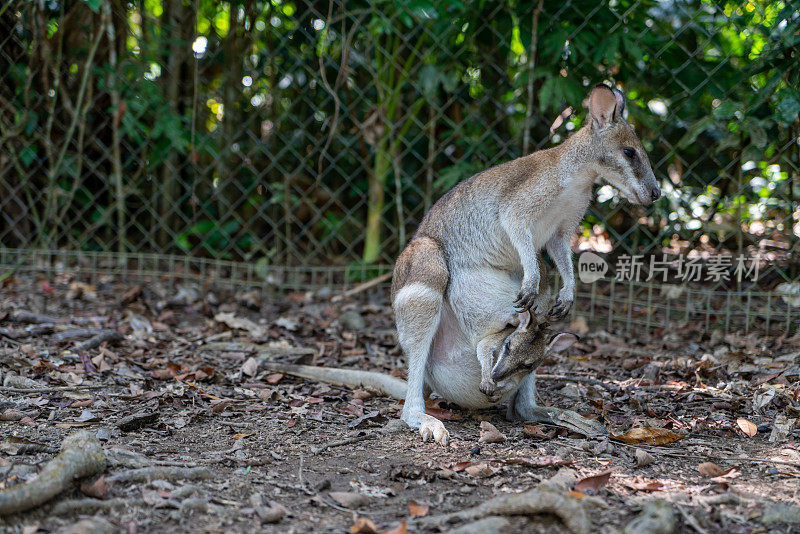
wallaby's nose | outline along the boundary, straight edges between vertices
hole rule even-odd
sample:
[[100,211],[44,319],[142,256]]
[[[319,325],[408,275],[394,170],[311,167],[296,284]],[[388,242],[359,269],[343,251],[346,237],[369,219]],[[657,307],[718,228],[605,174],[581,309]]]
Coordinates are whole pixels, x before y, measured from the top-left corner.
[[495,367],[492,371],[491,376],[493,381],[498,382],[503,379],[505,378],[506,370],[505,368],[501,368]]
[[654,189],[653,189],[651,193],[652,197],[652,200],[655,201],[659,199],[661,197],[662,193],[660,188],[658,184],[656,184]]

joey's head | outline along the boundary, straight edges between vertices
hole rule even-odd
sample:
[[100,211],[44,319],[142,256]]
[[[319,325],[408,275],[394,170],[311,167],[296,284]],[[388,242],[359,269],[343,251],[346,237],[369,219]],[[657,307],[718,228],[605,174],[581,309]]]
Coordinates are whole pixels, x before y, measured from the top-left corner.
[[492,378],[496,383],[516,375],[525,375],[538,367],[549,353],[563,351],[579,339],[575,334],[565,332],[555,333],[550,331],[547,323],[538,323],[532,311],[526,311],[519,314],[520,324],[506,339],[500,350],[498,359],[492,370]]
[[593,89],[589,98],[589,108],[591,120],[590,130],[591,140],[595,157],[596,168],[601,177],[621,192],[632,202],[643,205],[649,205],[661,196],[661,190],[652,170],[648,157],[632,126],[624,119],[625,97],[621,92],[604,84],[598,84]]

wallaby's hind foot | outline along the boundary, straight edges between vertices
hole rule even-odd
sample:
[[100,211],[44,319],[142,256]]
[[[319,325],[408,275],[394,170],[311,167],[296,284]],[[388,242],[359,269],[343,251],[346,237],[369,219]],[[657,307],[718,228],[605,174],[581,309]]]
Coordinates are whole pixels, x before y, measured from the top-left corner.
[[446,429],[441,421],[419,410],[411,411],[404,410],[402,414],[401,419],[413,429],[417,429],[424,442],[432,438],[434,442],[439,443],[445,446],[449,443],[449,433]]
[[434,442],[447,446],[449,442],[449,433],[441,421],[432,416],[423,413],[419,431],[422,438],[425,442],[432,438]]

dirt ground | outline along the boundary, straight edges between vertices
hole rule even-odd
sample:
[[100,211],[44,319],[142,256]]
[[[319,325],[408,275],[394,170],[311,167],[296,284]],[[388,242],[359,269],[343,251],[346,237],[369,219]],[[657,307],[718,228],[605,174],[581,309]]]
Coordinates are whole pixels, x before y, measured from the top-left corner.
[[[398,349],[386,292],[374,289],[334,303],[330,293],[285,295],[279,299],[199,285],[108,277],[92,280],[66,272],[53,277],[19,274],[3,282],[0,298],[0,506],[5,492],[31,481],[58,452],[66,435],[85,430],[101,441],[109,463],[103,471],[66,487],[41,507],[0,517],[0,532],[438,532],[463,527],[469,532],[658,532],[800,532],[800,430],[792,425],[800,415],[800,339],[704,331],[692,324],[630,337],[589,327],[579,318],[561,326],[582,334],[581,342],[539,368],[539,402],[572,409],[601,421],[612,431],[612,438],[589,439],[546,425],[506,421],[504,407],[471,414],[434,399],[429,412],[444,419],[452,439],[448,447],[423,442],[414,432],[397,424],[400,403],[365,391],[315,383],[263,370],[263,360],[375,370],[403,377],[405,361]],[[437,517],[483,504],[484,508],[462,521]],[[529,491],[524,506],[510,509],[501,498]],[[487,514],[497,519],[474,523]]]

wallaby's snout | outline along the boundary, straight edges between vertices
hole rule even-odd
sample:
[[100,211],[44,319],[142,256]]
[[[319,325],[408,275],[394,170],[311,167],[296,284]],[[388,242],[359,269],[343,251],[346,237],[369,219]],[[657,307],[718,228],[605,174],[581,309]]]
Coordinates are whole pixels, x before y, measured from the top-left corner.
[[653,202],[654,202],[659,199],[662,195],[662,193],[661,189],[657,183],[656,183],[651,192]]
[[651,176],[647,183],[643,184],[645,189],[645,194],[650,196],[644,198],[645,202],[640,202],[644,205],[648,205],[651,204],[659,199],[662,195],[662,191],[659,184],[656,180],[654,175],[650,172]]
[[520,362],[510,360],[507,353],[502,355],[493,369],[491,375],[492,379],[495,383],[499,383],[500,381],[504,380],[516,372],[520,370],[517,366]]

